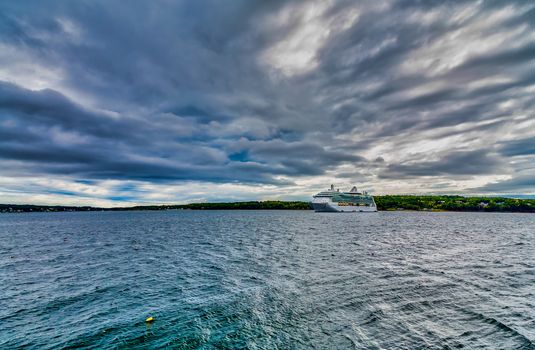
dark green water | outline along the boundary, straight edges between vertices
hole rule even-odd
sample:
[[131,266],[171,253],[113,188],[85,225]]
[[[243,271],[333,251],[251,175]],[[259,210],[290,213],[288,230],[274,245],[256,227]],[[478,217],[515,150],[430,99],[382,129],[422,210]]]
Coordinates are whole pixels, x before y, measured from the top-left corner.
[[[364,214],[325,214],[302,211],[170,211],[166,212],[117,212],[0,214],[0,348],[57,349],[93,348],[98,349],[227,349],[533,349],[535,340],[535,214],[385,212]],[[148,315],[157,319],[151,326],[143,322]]]

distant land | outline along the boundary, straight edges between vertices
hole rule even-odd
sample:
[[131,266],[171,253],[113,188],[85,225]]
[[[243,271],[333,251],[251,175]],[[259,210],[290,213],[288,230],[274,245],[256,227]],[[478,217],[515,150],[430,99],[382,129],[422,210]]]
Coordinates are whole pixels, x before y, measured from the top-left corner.
[[[386,195],[382,196],[374,196],[378,209],[382,211],[404,210],[421,211],[468,211],[491,212],[526,212],[535,213],[535,199],[524,199],[500,197],[467,197],[455,195],[427,195],[423,196],[413,195]],[[57,206],[0,204],[0,213],[32,212],[59,212],[82,211],[117,211],[140,210],[311,210],[308,202],[300,201],[248,201],[243,202],[203,203],[195,203],[180,205],[154,205],[123,207],[103,208],[87,206]]]

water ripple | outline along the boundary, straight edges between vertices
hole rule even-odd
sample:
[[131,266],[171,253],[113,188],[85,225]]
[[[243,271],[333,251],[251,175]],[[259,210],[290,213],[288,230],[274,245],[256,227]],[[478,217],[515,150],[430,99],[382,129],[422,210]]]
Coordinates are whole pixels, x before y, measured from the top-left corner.
[[[408,213],[384,212],[366,215],[341,215],[280,211],[244,211],[218,212],[169,211],[165,212],[114,212],[5,214],[0,217],[0,283],[4,287],[0,300],[0,348],[58,349],[141,349],[152,348],[195,349],[448,349],[535,349],[535,216],[522,214],[478,213]],[[152,325],[143,321],[149,314],[156,318]]]

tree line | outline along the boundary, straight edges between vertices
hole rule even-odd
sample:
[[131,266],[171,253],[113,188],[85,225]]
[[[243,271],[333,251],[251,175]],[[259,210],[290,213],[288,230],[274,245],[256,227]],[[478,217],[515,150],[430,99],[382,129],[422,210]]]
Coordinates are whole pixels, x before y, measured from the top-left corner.
[[[430,195],[426,196],[408,195],[387,195],[383,196],[375,196],[375,201],[379,210],[447,211],[474,211],[497,212],[535,212],[535,199],[521,199],[498,197],[468,197],[453,195]],[[311,210],[309,203],[304,201],[248,201],[241,202],[192,203],[181,205],[157,205],[105,208],[85,206],[81,207],[71,206],[56,206],[22,205],[0,204],[0,212],[8,213],[13,212],[54,212],[77,211],[114,211],[137,210]]]

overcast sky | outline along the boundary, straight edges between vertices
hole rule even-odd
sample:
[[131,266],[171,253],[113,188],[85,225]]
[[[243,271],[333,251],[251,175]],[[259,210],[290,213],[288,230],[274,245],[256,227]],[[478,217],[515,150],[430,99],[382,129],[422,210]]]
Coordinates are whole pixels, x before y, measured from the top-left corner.
[[528,1],[237,1],[4,1],[0,3],[0,203],[120,205],[225,200],[306,199],[333,183],[346,190],[354,184],[373,193],[534,194],[535,186],[535,3]]

